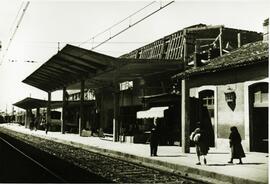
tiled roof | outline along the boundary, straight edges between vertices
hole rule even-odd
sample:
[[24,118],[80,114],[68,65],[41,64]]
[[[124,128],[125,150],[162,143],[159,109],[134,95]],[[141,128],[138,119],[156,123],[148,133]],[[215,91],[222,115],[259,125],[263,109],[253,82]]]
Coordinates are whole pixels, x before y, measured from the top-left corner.
[[195,75],[221,71],[223,70],[227,70],[240,67],[267,62],[269,57],[268,43],[260,41],[244,45],[241,47],[229,53],[223,55],[223,56],[213,59],[206,65],[200,67],[194,68],[189,69],[174,76],[171,78],[186,78]]

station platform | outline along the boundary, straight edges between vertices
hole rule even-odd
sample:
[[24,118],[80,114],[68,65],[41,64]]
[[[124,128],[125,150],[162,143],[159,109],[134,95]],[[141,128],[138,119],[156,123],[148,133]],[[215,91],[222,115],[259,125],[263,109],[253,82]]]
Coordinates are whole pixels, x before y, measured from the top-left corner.
[[197,161],[197,157],[194,148],[191,148],[190,153],[181,153],[181,147],[177,146],[158,146],[158,157],[150,157],[150,148],[149,144],[139,144],[115,142],[102,139],[98,137],[81,137],[77,134],[69,134],[71,133],[62,134],[59,132],[48,132],[48,134],[40,130],[34,131],[17,124],[8,123],[6,124],[0,124],[1,127],[14,131],[39,137],[73,146],[106,155],[118,158],[135,163],[171,172],[178,173],[182,175],[191,177],[212,183],[232,183],[236,184],[241,183],[249,184],[260,183],[268,183],[268,160],[269,158],[267,153],[247,152],[242,165],[237,164],[239,160],[234,160],[235,164],[228,164],[230,157],[230,151],[219,150],[211,148],[207,156],[207,165],[196,165]]

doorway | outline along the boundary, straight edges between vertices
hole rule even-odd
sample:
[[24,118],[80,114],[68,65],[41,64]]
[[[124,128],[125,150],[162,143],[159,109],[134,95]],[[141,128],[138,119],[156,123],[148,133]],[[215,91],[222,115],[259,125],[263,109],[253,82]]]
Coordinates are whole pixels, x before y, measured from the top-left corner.
[[199,92],[200,108],[200,120],[202,128],[207,132],[209,140],[209,146],[214,147],[215,145],[214,127],[215,125],[214,109],[215,105],[214,92],[215,91],[207,89]]
[[268,83],[266,82],[260,82],[262,83],[257,83],[250,86],[249,87],[249,100],[250,130],[250,149],[251,151],[268,153]]

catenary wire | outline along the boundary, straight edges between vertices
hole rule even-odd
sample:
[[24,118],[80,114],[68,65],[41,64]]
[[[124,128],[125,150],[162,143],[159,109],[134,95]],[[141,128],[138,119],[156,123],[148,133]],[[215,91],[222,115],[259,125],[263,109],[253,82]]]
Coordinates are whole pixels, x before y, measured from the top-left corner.
[[79,44],[78,46],[80,46],[90,41],[90,40],[94,40],[97,37],[110,30],[123,22],[127,20],[138,13],[150,6],[156,2],[157,1],[153,1],[142,8],[133,13],[125,18],[114,24],[103,31],[102,31],[99,33],[98,33],[89,39]]
[[[5,49],[2,57],[0,61],[0,64],[1,66],[5,58],[6,54],[7,53],[10,46],[20,25],[20,23],[21,23],[27,9],[30,3],[31,2],[27,1],[22,11],[22,14],[21,14],[17,23],[15,27],[14,31],[11,35],[10,40],[9,38],[8,43],[6,49]],[[18,15],[21,10],[21,8],[20,8],[16,16],[16,17],[15,21],[16,20]]]
[[112,36],[107,39],[94,47],[93,46],[91,50],[97,49],[96,48],[110,40],[115,37],[119,35],[132,27],[141,22],[147,18],[151,16],[161,10],[174,2],[175,1],[172,1],[163,6],[153,12],[152,12],[141,19],[125,28]]

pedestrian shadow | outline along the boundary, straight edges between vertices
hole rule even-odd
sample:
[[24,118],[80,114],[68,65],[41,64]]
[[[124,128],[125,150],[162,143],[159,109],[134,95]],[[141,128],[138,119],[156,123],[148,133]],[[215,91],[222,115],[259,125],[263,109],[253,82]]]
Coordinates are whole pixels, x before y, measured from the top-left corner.
[[246,163],[240,164],[236,163],[232,164],[228,164],[224,163],[225,164],[207,164],[207,166],[227,166],[231,165],[229,166],[236,165],[261,165],[266,163]]
[[233,164],[207,164],[207,166],[226,166],[231,165]]
[[241,165],[260,165],[265,164],[267,163],[244,163]]
[[210,152],[207,154],[230,154],[230,152]]
[[182,155],[159,155],[156,157],[186,157],[188,156]]

